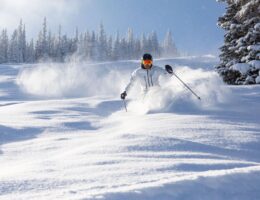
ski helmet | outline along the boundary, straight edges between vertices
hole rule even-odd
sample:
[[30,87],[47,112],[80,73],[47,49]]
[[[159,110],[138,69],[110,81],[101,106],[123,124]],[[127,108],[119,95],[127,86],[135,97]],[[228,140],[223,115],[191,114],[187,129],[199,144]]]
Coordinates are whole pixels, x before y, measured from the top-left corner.
[[152,55],[147,53],[146,52],[143,56],[142,60],[152,60]]

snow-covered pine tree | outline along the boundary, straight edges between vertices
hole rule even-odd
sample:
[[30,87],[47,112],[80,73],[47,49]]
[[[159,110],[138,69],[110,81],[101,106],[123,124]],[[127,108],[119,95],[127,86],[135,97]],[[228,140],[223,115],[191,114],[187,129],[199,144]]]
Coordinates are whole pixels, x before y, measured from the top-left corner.
[[26,49],[26,58],[25,62],[28,63],[34,63],[35,61],[35,55],[34,42],[32,38],[29,44],[27,44]]
[[158,40],[157,35],[155,31],[151,31],[153,32],[151,33],[149,39],[151,48],[151,52],[154,56],[155,57],[160,57],[160,46]]
[[47,21],[45,16],[44,19],[42,30],[42,46],[41,44],[42,48],[42,57],[45,61],[49,56],[48,47],[47,30]]
[[119,60],[120,56],[120,38],[119,31],[117,31],[116,36],[114,42],[112,53],[112,60]]
[[49,29],[47,40],[47,47],[48,57],[53,59],[55,56],[55,35],[54,37]]
[[146,51],[144,52],[148,52],[154,55],[152,51],[153,51],[153,46],[152,41],[151,34],[148,34],[146,40],[146,49],[145,47]]
[[169,29],[169,31],[167,31],[165,38],[162,45],[163,53],[162,51],[162,56],[167,57],[169,57],[178,56],[179,54],[173,39],[172,33]]
[[48,46],[47,29],[47,21],[45,16],[42,26],[42,30],[39,32],[37,41],[36,42],[35,53],[36,59],[37,61],[42,60],[47,60],[47,58],[49,58]]
[[98,37],[94,31],[92,31],[90,42],[90,59],[93,60],[98,60],[99,56],[100,58],[99,53],[99,49],[100,45],[99,47]]
[[120,43],[120,59],[124,59],[122,60],[128,59],[127,51],[128,52],[127,42],[125,38],[121,38]]
[[128,27],[127,38],[127,58],[129,59],[133,59],[134,57],[134,47],[135,41],[133,31],[133,29],[129,28]]
[[76,54],[79,60],[82,60],[83,58],[83,53],[82,53],[84,50],[84,37],[83,33],[80,33],[78,39],[77,47],[77,51]]
[[42,49],[43,49],[42,46],[42,36],[43,38],[42,33],[42,32],[41,30],[38,34],[38,36],[35,46],[35,57],[36,61],[37,61],[41,60],[43,56]]
[[141,41],[141,50],[142,54],[145,53],[149,52],[149,47],[148,40],[145,34],[143,33],[142,32],[140,43]]
[[139,38],[138,37],[135,41],[134,50],[134,57],[135,59],[139,59],[142,53],[141,46],[141,42]]
[[226,12],[224,16],[220,17],[218,21],[218,25],[226,31],[224,38],[224,45],[220,48],[221,52],[220,57],[221,62],[216,68],[219,73],[223,78],[224,81],[229,84],[251,84],[260,83],[259,71],[260,67],[260,60],[259,62],[260,52],[260,0],[218,0],[221,2],[225,2],[227,5]]
[[9,62],[14,63],[18,63],[20,61],[19,58],[19,51],[18,36],[18,31],[15,29],[11,37],[10,43],[8,51],[8,58]]
[[69,50],[69,42],[67,36],[68,35],[63,35],[61,39],[61,61],[64,62],[66,58],[67,54],[68,56]]
[[19,61],[17,62],[21,63],[25,62],[26,58],[26,37],[25,26],[22,21],[23,20],[20,20],[20,24],[18,28],[18,53]]
[[0,36],[0,63],[7,63],[8,61],[8,47],[9,43],[7,31],[5,28],[3,31],[2,29],[2,32]]
[[55,61],[62,62],[62,30],[61,32],[62,28],[60,24],[59,26],[58,33],[58,38],[56,38],[55,43]]
[[84,35],[83,41],[82,43],[82,47],[81,47],[83,52],[82,53],[83,58],[82,56],[82,58],[85,60],[92,60],[92,57],[93,53],[91,53],[92,49],[92,39],[90,34],[88,30]]
[[78,28],[76,28],[75,32],[75,36],[72,40],[71,49],[71,54],[74,54],[77,50],[78,46],[79,36]]
[[112,60],[113,45],[113,40],[112,36],[109,36],[109,38],[107,44],[107,56],[106,54],[107,60]]
[[98,50],[99,54],[98,59],[101,60],[106,60],[107,58],[106,59],[107,51],[107,39],[103,24],[102,22],[99,27],[98,38]]

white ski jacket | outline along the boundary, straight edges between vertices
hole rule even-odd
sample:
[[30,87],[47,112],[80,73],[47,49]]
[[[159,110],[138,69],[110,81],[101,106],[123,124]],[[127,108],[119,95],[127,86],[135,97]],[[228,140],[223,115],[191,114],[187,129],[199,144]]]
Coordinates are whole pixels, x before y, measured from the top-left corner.
[[125,90],[128,94],[128,92],[136,81],[140,83],[141,87],[144,92],[148,90],[150,87],[159,86],[159,79],[161,75],[165,75],[166,76],[168,74],[167,71],[160,67],[156,66],[152,66],[152,68],[150,69],[139,68],[137,69],[132,73],[130,81],[128,85],[126,86]]

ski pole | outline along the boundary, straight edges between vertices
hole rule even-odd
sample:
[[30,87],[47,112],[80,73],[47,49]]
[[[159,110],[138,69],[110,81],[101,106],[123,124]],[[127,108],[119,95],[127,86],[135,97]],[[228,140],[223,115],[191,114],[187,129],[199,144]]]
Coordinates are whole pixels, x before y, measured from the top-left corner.
[[125,99],[123,99],[124,109],[125,107],[126,113],[127,111],[127,107]]
[[185,86],[187,87],[185,88],[188,88],[200,101],[201,99],[192,89],[179,78],[172,70],[172,74],[178,78],[183,84]]

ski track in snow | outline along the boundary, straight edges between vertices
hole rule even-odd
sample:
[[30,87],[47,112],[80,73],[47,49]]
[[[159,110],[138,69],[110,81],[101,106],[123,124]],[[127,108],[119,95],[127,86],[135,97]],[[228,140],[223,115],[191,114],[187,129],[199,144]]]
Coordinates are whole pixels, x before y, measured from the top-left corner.
[[[69,93],[65,92],[55,97],[29,95],[25,93],[26,87],[30,87],[31,82],[26,82],[18,73],[20,69],[31,69],[30,65],[22,66],[2,65],[0,71],[0,192],[0,199],[38,200],[55,199],[81,200],[88,199],[260,199],[259,187],[260,183],[260,122],[259,118],[260,110],[260,86],[239,87],[225,86],[230,94],[230,101],[221,102],[216,105],[208,104],[203,107],[197,107],[196,99],[186,102],[181,99],[174,99],[179,103],[164,111],[140,112],[140,107],[127,113],[124,111],[122,102],[114,96],[98,95],[92,92],[86,97],[77,97],[77,92],[68,98]],[[157,61],[162,65],[169,63],[197,68],[201,65],[204,69],[213,62],[209,59],[200,63],[198,58],[164,59]],[[120,72],[126,69],[117,68],[124,62],[108,63]],[[23,90],[16,85],[17,77],[24,83]],[[45,85],[41,82],[39,86],[35,85],[37,95]],[[132,61],[127,61],[130,70],[126,71],[128,76],[131,70]],[[126,83],[117,77],[121,85]],[[198,72],[207,76],[207,72]],[[194,107],[188,107],[190,102]],[[122,79],[128,78],[125,74]],[[57,88],[62,88],[63,83]],[[130,108],[132,103],[128,101]]]

